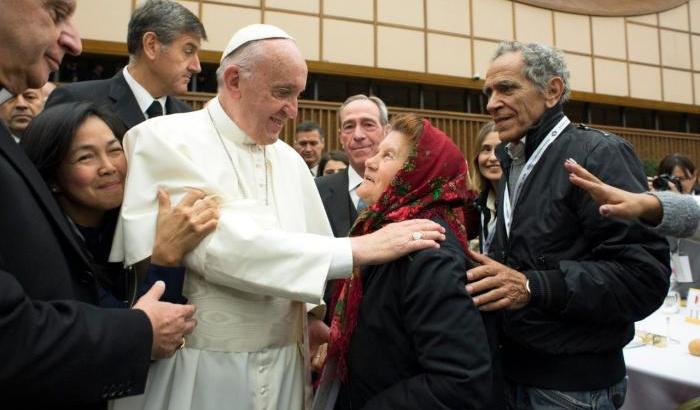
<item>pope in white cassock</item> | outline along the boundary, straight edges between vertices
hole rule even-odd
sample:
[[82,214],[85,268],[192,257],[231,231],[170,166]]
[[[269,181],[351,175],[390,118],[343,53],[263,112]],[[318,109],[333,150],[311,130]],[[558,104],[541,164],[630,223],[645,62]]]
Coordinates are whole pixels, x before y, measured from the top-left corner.
[[[297,98],[306,86],[307,67],[291,36],[271,25],[251,25],[235,33],[224,52],[218,73],[219,93],[202,111],[153,118],[131,129],[123,141],[129,166],[124,200],[111,258],[130,265],[149,257],[153,244],[158,204],[155,193],[162,186],[177,201],[191,186],[219,199],[220,217],[217,229],[185,258],[186,274],[183,294],[197,307],[197,327],[173,358],[156,362],[151,367],[145,394],[112,402],[114,409],[303,409],[309,404],[308,362],[307,313],[321,302],[326,280],[349,276],[353,265],[379,263],[425,247],[434,246],[443,238],[439,226],[428,221],[410,221],[390,226],[369,236],[351,238],[333,238],[317,189],[301,156],[277,137],[287,120],[297,116]],[[316,328],[322,323],[311,317]]]

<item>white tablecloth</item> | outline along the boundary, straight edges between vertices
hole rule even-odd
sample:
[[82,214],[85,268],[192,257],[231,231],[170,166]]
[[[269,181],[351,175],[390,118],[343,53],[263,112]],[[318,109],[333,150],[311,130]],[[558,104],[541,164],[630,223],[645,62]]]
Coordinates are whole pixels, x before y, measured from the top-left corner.
[[642,321],[636,323],[636,329],[655,333],[661,335],[669,335],[680,343],[669,342],[667,347],[663,348],[646,345],[634,347],[636,339],[624,349],[624,354],[629,378],[628,391],[623,410],[659,410],[674,409],[680,404],[694,397],[700,397],[700,357],[690,355],[688,348],[689,341],[700,337],[700,325],[686,322],[684,310],[678,313],[669,315],[658,311]]

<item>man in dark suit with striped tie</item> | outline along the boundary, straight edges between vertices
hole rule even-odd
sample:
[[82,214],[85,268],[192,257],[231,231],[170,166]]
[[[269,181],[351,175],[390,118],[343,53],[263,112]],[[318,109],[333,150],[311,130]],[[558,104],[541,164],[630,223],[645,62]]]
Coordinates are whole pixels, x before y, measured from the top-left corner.
[[47,107],[69,101],[90,101],[106,107],[117,115],[128,129],[151,117],[167,114],[192,111],[190,106],[172,96],[185,93],[192,75],[201,71],[198,53],[201,41],[207,39],[204,27],[197,17],[185,7],[174,1],[150,0],[134,11],[128,26],[127,43],[130,63],[110,79],[72,83],[55,90],[47,102]]

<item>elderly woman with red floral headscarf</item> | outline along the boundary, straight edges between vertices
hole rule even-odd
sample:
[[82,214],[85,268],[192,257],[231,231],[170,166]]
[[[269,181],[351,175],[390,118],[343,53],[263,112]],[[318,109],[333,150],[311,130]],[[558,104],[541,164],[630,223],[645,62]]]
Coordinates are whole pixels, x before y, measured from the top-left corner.
[[465,289],[465,273],[472,265],[466,254],[467,242],[464,219],[466,163],[460,151],[447,136],[428,122],[410,114],[395,118],[390,132],[380,145],[378,154],[367,160],[364,180],[356,192],[369,206],[358,218],[351,231],[351,236],[373,232],[392,222],[418,218],[431,219],[446,227],[446,239],[439,248],[422,250],[390,263],[356,269],[351,278],[338,284],[334,291],[335,306],[327,364],[315,408],[333,409],[333,382],[337,394],[334,409],[448,409],[487,408],[491,399],[491,355],[482,318]]

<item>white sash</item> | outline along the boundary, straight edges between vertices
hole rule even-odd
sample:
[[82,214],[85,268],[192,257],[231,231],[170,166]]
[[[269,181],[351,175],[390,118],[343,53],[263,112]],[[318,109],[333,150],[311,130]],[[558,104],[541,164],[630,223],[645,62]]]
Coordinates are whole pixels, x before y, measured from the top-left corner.
[[549,133],[531,156],[525,165],[516,183],[514,191],[512,205],[511,204],[508,185],[506,181],[503,203],[503,210],[505,226],[507,235],[509,236],[513,215],[517,201],[525,181],[549,146],[553,143],[563,130],[570,124],[570,120],[565,115]]

